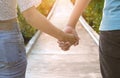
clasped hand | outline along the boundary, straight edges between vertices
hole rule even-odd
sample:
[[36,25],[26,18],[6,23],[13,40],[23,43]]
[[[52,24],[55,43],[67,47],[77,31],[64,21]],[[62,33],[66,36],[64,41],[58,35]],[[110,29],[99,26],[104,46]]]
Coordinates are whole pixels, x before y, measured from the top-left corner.
[[65,40],[59,41],[58,42],[59,46],[62,50],[66,51],[69,50],[72,45],[76,46],[77,45],[79,44],[79,38],[74,28],[70,27],[67,26],[64,30],[64,31],[66,35],[67,36],[63,39]]

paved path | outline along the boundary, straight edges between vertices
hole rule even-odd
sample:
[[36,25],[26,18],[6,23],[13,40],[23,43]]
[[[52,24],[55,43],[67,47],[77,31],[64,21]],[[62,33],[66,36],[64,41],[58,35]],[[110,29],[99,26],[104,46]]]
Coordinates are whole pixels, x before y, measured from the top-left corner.
[[[42,33],[35,44],[35,45],[32,49],[31,53],[28,58],[28,65],[26,78],[101,78],[100,76],[98,56],[98,47],[93,40],[86,31],[81,25],[78,21],[77,28],[77,32],[78,32],[81,39],[80,42],[80,44],[76,47],[73,46],[69,51],[65,52],[60,49],[57,45],[59,45],[55,42],[58,41],[54,38],[44,33]],[[73,6],[72,5],[70,2],[70,0],[58,0],[58,3],[56,9],[55,7],[55,12],[54,12],[52,17],[51,17],[50,21],[61,29],[63,29],[66,24],[66,23],[71,12]]]

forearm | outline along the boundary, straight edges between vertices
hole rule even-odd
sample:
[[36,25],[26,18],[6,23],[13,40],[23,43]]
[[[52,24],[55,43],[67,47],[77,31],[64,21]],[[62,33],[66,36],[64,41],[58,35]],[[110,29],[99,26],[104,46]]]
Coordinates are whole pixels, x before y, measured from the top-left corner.
[[62,36],[63,38],[65,34],[64,35],[64,31],[63,33],[60,29],[57,28],[46,19],[46,17],[44,17],[41,13],[40,15],[39,11],[37,11],[35,7],[33,7],[27,10],[28,11],[23,12],[23,16],[25,17],[27,22],[34,27],[42,31],[43,32],[44,32],[60,40],[62,40]]
[[77,0],[72,13],[67,24],[67,26],[72,26],[70,27],[75,28],[76,24],[78,21],[80,16],[89,3],[91,0]]

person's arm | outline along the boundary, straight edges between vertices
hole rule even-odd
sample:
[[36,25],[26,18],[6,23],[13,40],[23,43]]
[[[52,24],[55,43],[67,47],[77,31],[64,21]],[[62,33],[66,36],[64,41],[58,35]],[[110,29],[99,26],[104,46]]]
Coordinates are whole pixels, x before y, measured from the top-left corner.
[[67,24],[67,26],[69,26],[75,29],[76,23],[78,22],[79,18],[87,6],[91,0],[77,0],[75,3],[75,5],[71,15]]
[[74,44],[76,40],[74,36],[69,34],[64,33],[64,32],[57,28],[46,19],[35,7],[32,7],[22,12],[23,15],[28,23],[34,27],[42,31],[43,32],[44,32],[56,38],[61,41],[68,41],[73,44]]
[[56,38],[61,40],[62,37],[60,36],[64,36],[64,33],[58,29],[54,26],[52,26],[54,25],[50,23],[46,18],[47,17],[45,17],[41,14],[40,13],[35,7],[32,7],[28,9],[22,13],[28,23],[34,27],[42,31],[43,32],[44,32],[51,35],[52,36]]
[[[75,4],[74,8],[71,15],[67,24],[64,31],[66,33],[73,34],[76,38],[77,39],[75,44],[74,45],[78,45],[79,43],[79,38],[75,29],[76,28],[76,24],[78,21],[80,16],[89,3],[91,1],[89,0],[77,0]],[[62,50],[69,50],[69,49],[72,45],[70,43],[66,42],[64,42],[58,41],[59,45],[60,46]]]

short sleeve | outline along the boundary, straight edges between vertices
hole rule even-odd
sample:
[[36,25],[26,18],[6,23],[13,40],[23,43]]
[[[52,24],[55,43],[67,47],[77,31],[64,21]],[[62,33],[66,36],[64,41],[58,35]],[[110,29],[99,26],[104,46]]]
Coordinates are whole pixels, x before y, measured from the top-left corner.
[[35,5],[39,3],[40,5],[41,0],[18,0],[18,5],[20,9],[21,13],[22,12],[34,6],[37,6]]

